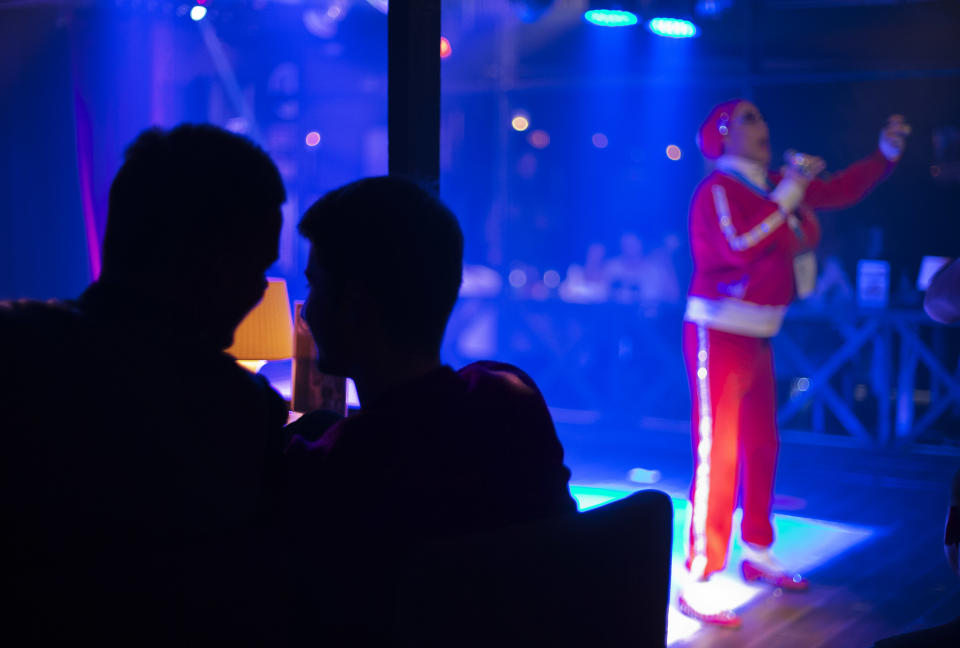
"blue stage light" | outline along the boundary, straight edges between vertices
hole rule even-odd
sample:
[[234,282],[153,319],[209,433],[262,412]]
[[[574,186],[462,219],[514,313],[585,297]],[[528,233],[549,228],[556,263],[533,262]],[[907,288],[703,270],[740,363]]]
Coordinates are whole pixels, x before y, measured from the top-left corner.
[[696,25],[690,21],[682,19],[657,17],[652,19],[648,22],[648,27],[651,32],[658,36],[672,38],[691,38],[698,35],[699,31]]
[[206,8],[200,5],[196,5],[191,9],[190,14],[191,19],[198,22],[202,20],[206,16],[207,12]]
[[633,13],[629,11],[609,9],[596,9],[585,11],[584,16],[585,20],[596,25],[606,27],[618,27],[634,25],[638,22],[637,16]]
[[734,0],[697,0],[695,4],[695,13],[699,16],[703,16],[718,17],[730,9]]

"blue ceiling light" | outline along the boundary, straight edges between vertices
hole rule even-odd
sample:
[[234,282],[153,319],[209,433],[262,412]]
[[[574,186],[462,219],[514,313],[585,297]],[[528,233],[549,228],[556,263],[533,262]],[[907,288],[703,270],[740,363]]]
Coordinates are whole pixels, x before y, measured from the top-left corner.
[[695,24],[688,20],[676,18],[656,17],[648,21],[648,29],[654,34],[658,36],[670,38],[692,38],[698,36],[699,30]]
[[629,11],[617,9],[590,9],[584,13],[584,19],[595,25],[606,27],[619,27],[635,25],[638,21],[637,15]]

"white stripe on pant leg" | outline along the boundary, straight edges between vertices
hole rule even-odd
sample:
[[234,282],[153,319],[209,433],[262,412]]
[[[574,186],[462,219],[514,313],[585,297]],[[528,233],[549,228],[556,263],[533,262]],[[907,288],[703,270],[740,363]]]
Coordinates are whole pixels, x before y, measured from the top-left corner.
[[697,465],[694,481],[694,500],[692,504],[692,524],[694,539],[693,553],[690,570],[692,578],[697,579],[703,578],[707,564],[707,536],[706,532],[710,479],[710,459],[712,447],[713,426],[712,407],[709,379],[709,348],[708,331],[706,327],[698,324],[697,329],[698,344],[697,357],[697,368],[698,426]]

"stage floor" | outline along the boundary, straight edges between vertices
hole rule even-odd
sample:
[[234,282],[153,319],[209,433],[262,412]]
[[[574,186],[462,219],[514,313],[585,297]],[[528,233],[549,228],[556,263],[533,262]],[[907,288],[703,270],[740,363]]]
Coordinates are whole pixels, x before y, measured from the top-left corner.
[[[777,514],[773,520],[777,539],[777,555],[786,564],[803,573],[808,573],[839,557],[875,534],[875,529],[839,524],[795,516]],[[688,503],[686,499],[673,497],[674,515],[671,602],[668,621],[668,645],[696,645],[693,640],[703,625],[677,611],[676,598],[686,573],[684,566],[684,540],[688,516]],[[781,594],[766,586],[745,583],[739,576],[738,569],[741,546],[739,538],[734,538],[727,569],[714,577],[718,597],[733,609],[743,610],[756,600],[772,595],[778,598]],[[574,484],[570,490],[582,510],[598,507],[628,495],[633,491]],[[734,529],[739,528],[741,513],[739,508],[734,515]]]
[[[673,580],[668,638],[670,646],[723,647],[761,647],[869,646],[882,637],[944,623],[960,614],[960,580],[950,572],[942,551],[942,533],[952,473],[960,467],[960,457],[786,443],[781,448],[775,502],[776,551],[781,560],[810,578],[812,588],[806,593],[783,593],[769,586],[747,585],[738,575],[740,544],[737,535],[740,511],[736,513],[729,567],[718,576],[724,595],[741,613],[744,625],[738,630],[706,627],[676,611],[676,591],[685,577],[683,540],[687,521],[686,491],[691,474],[689,436],[682,430],[606,427],[600,421],[585,425],[558,424],[573,475],[571,490],[583,509],[598,506],[644,488],[655,488],[671,494],[675,506]],[[628,478],[629,470],[639,467],[659,478],[651,483],[635,483]]]

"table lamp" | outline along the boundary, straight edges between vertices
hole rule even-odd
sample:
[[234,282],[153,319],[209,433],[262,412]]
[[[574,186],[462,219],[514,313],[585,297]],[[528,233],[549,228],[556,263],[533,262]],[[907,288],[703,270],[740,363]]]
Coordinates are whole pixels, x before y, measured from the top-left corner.
[[226,351],[235,358],[239,364],[253,373],[257,373],[267,361],[287,359],[291,358],[293,329],[287,290],[285,279],[267,278],[268,284],[262,299],[247,315],[235,331],[233,344]]

